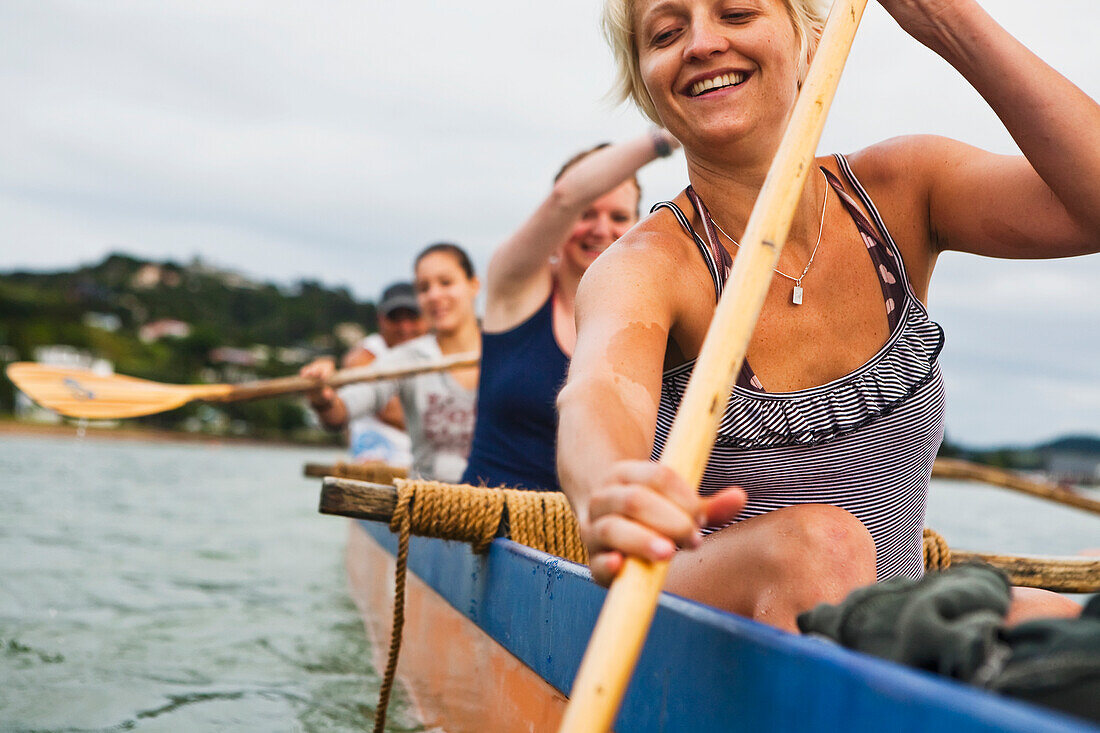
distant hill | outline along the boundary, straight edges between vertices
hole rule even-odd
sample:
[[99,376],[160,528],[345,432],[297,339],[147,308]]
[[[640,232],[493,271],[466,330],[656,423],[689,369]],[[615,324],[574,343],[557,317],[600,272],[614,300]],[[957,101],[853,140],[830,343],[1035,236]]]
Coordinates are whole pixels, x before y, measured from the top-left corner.
[[[198,259],[185,264],[168,261],[156,262],[116,253],[95,264],[54,272],[0,272],[0,363],[34,359],[43,347],[110,361],[117,372],[164,382],[181,383],[227,381],[292,374],[303,361],[322,353],[336,354],[345,349],[334,336],[334,329],[341,323],[356,324],[368,333],[376,327],[374,303],[356,300],[346,288],[329,288],[318,282],[303,279],[289,287],[254,281],[239,273],[212,266]],[[218,420],[269,426],[284,432],[304,426],[304,416],[298,408],[264,401],[221,409]],[[166,426],[196,414],[195,409],[185,408],[165,416],[146,420]],[[0,411],[11,411],[14,391],[7,380],[0,377]]]
[[333,326],[341,322],[355,322],[370,330],[375,326],[374,304],[354,299],[346,288],[328,288],[315,281],[303,280],[288,288],[252,281],[235,272],[212,267],[199,260],[183,265],[171,261],[153,262],[122,254],[112,254],[100,263],[71,270],[46,273],[28,272],[0,272],[0,320],[10,333],[0,333],[0,340],[22,351],[38,339],[32,334],[19,333],[18,322],[39,321],[38,330],[42,330],[44,320],[78,321],[87,311],[118,316],[123,332],[134,331],[143,324],[160,319],[175,319],[189,323],[194,329],[212,331],[224,345],[244,346],[257,343],[283,346],[307,344],[319,337],[322,342],[331,335]]
[[1062,452],[1096,456],[1100,457],[1100,436],[1075,435],[1063,437],[1035,447],[1034,450],[1041,453]]
[[941,456],[962,459],[1011,470],[1042,471],[1054,474],[1080,473],[1084,475],[1100,477],[1100,435],[1069,435],[1031,446],[1007,446],[992,448],[972,448],[953,443],[945,438],[939,452]]

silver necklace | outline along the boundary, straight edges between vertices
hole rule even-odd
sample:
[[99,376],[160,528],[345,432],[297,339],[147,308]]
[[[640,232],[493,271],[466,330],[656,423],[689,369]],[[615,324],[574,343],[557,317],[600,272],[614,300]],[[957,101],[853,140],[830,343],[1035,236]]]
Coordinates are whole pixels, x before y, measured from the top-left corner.
[[[774,272],[795,283],[792,293],[792,303],[800,306],[803,302],[803,291],[802,282],[811,266],[822,239],[823,227],[830,185],[826,179],[825,196],[824,194],[818,237],[809,259],[803,271],[797,278],[782,272],[777,268],[773,268]],[[711,218],[716,229],[739,249],[741,245],[728,234]]]

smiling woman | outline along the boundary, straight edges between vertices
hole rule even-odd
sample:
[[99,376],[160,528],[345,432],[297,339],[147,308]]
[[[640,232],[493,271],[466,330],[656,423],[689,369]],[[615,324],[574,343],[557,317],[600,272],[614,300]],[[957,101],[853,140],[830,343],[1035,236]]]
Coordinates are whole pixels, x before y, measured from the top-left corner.
[[[619,63],[619,89],[683,143],[691,185],[672,201],[663,203],[588,270],[577,297],[577,343],[567,385],[560,394],[559,466],[562,484],[577,510],[595,578],[605,583],[617,574],[625,555],[672,561],[667,590],[794,631],[797,614],[823,601],[836,602],[859,584],[922,573],[921,535],[931,464],[943,435],[944,387],[937,360],[944,335],[924,306],[938,253],[950,249],[1000,257],[1060,257],[1096,251],[1100,242],[1100,191],[1077,183],[1100,179],[1100,151],[1092,142],[1100,123],[1099,105],[1019,44],[971,0],[881,0],[903,29],[955,66],[999,116],[1025,155],[1000,157],[946,138],[908,137],[881,143],[849,155],[821,156],[794,209],[794,219],[698,491],[665,467],[649,462],[661,454],[728,274],[738,243],[788,121],[822,28],[816,0],[607,0],[605,27]],[[1078,607],[1064,599],[1026,598],[1030,613],[1074,614]]]
[[[377,413],[396,395],[400,400],[412,446],[412,476],[450,482],[457,481],[465,468],[473,432],[478,366],[422,374],[394,381],[351,385],[337,390],[325,386],[310,395],[310,403],[324,424],[333,430],[343,428],[350,418]],[[390,366],[438,362],[442,356],[479,352],[480,338],[474,305],[480,285],[467,254],[455,244],[439,243],[425,248],[416,258],[414,268],[418,304],[428,323],[431,333],[395,347],[374,362],[381,369]],[[324,379],[335,370],[332,360],[322,359],[302,368],[302,376]]]
[[[631,99],[644,114],[656,123],[662,124],[643,80],[639,66],[638,44],[632,3],[609,3],[605,6],[604,27],[616,61],[615,93],[622,99]],[[813,52],[825,23],[825,5],[817,0],[792,0],[783,4],[798,38],[799,50],[796,58],[799,65],[798,76],[799,82],[805,78]],[[648,34],[650,43],[667,45],[678,32],[674,24],[663,28],[649,27],[642,31]],[[718,85],[715,80],[700,81],[698,88],[691,91],[693,97],[716,86],[736,85],[744,81],[745,74],[736,72]],[[728,8],[725,15],[730,21],[747,20],[752,4]],[[653,12],[645,19],[648,24],[658,23],[663,19],[667,22],[674,16]],[[671,6],[666,9],[670,14],[675,9]]]
[[551,191],[521,227],[493,255],[487,274],[488,297],[484,325],[482,369],[478,400],[478,417],[469,464],[463,477],[464,483],[546,490],[559,490],[555,465],[556,401],[576,340],[573,305],[579,281],[591,264],[638,220],[641,190],[635,172],[658,157],[668,156],[679,143],[662,129],[618,145],[602,144],[572,157],[558,173]]

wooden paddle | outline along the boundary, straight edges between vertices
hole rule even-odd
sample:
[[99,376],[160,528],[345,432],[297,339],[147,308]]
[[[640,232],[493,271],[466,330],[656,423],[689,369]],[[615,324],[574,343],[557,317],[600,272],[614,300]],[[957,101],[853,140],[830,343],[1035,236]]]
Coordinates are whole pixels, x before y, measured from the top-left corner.
[[1092,498],[1076,492],[1071,488],[1047,481],[1031,479],[1014,472],[957,459],[939,458],[934,463],[932,476],[937,478],[976,481],[1013,490],[1066,505],[1100,514],[1100,500]]
[[[101,419],[125,418],[164,412],[196,400],[225,403],[307,392],[319,386],[319,381],[298,376],[233,384],[180,385],[160,383],[116,374],[100,374],[84,369],[57,367],[31,362],[17,362],[8,366],[6,373],[15,385],[39,405],[70,417]],[[337,387],[359,382],[384,380],[478,365],[479,354],[468,352],[447,357],[435,362],[379,370],[372,365],[336,371],[325,382],[328,386]]]
[[308,477],[336,477],[380,484],[393,484],[395,479],[408,477],[408,469],[394,466],[378,461],[372,461],[363,463],[346,463],[342,462],[334,464],[306,463],[304,467],[304,475]]
[[[1029,478],[1018,473],[957,459],[937,458],[934,463],[932,473],[933,478],[974,481],[1010,489],[1033,496],[1100,514],[1100,500],[1089,497],[1056,483]],[[383,463],[342,463],[332,464],[306,463],[304,469],[306,476],[319,478],[331,476],[381,483],[392,483],[392,478],[404,478],[408,475],[406,469],[389,466]]]
[[[740,368],[808,174],[813,168],[814,156],[827,113],[867,0],[837,0],[833,5],[816,54],[786,130],[751,215],[725,291],[715,313],[660,461],[697,487],[730,393],[732,379]],[[667,571],[667,562],[655,563],[628,557],[608,594],[573,686],[570,702],[559,730],[565,733],[603,733],[610,728],[646,636]]]

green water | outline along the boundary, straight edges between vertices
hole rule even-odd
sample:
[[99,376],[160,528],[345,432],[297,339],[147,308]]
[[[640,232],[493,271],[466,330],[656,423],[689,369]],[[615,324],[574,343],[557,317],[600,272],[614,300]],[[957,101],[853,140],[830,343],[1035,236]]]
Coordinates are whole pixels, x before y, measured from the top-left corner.
[[[317,515],[318,480],[300,478],[303,462],[339,459],[339,452],[300,449],[159,444],[88,439],[4,437],[0,449],[0,731],[359,731],[369,728],[379,681],[370,668],[362,624],[347,595],[342,556],[346,520]],[[399,703],[390,730],[416,730]]]
[[[379,680],[369,667],[364,632],[346,592],[342,555],[346,520],[316,514],[318,481],[299,477],[303,462],[339,460],[339,452],[288,448],[160,444],[88,439],[4,437],[0,449],[0,731],[368,731]],[[930,496],[928,522],[958,548],[1024,554],[1069,554],[1100,545],[1100,517],[998,489],[939,482]],[[418,730],[399,699],[391,710],[390,731]]]

